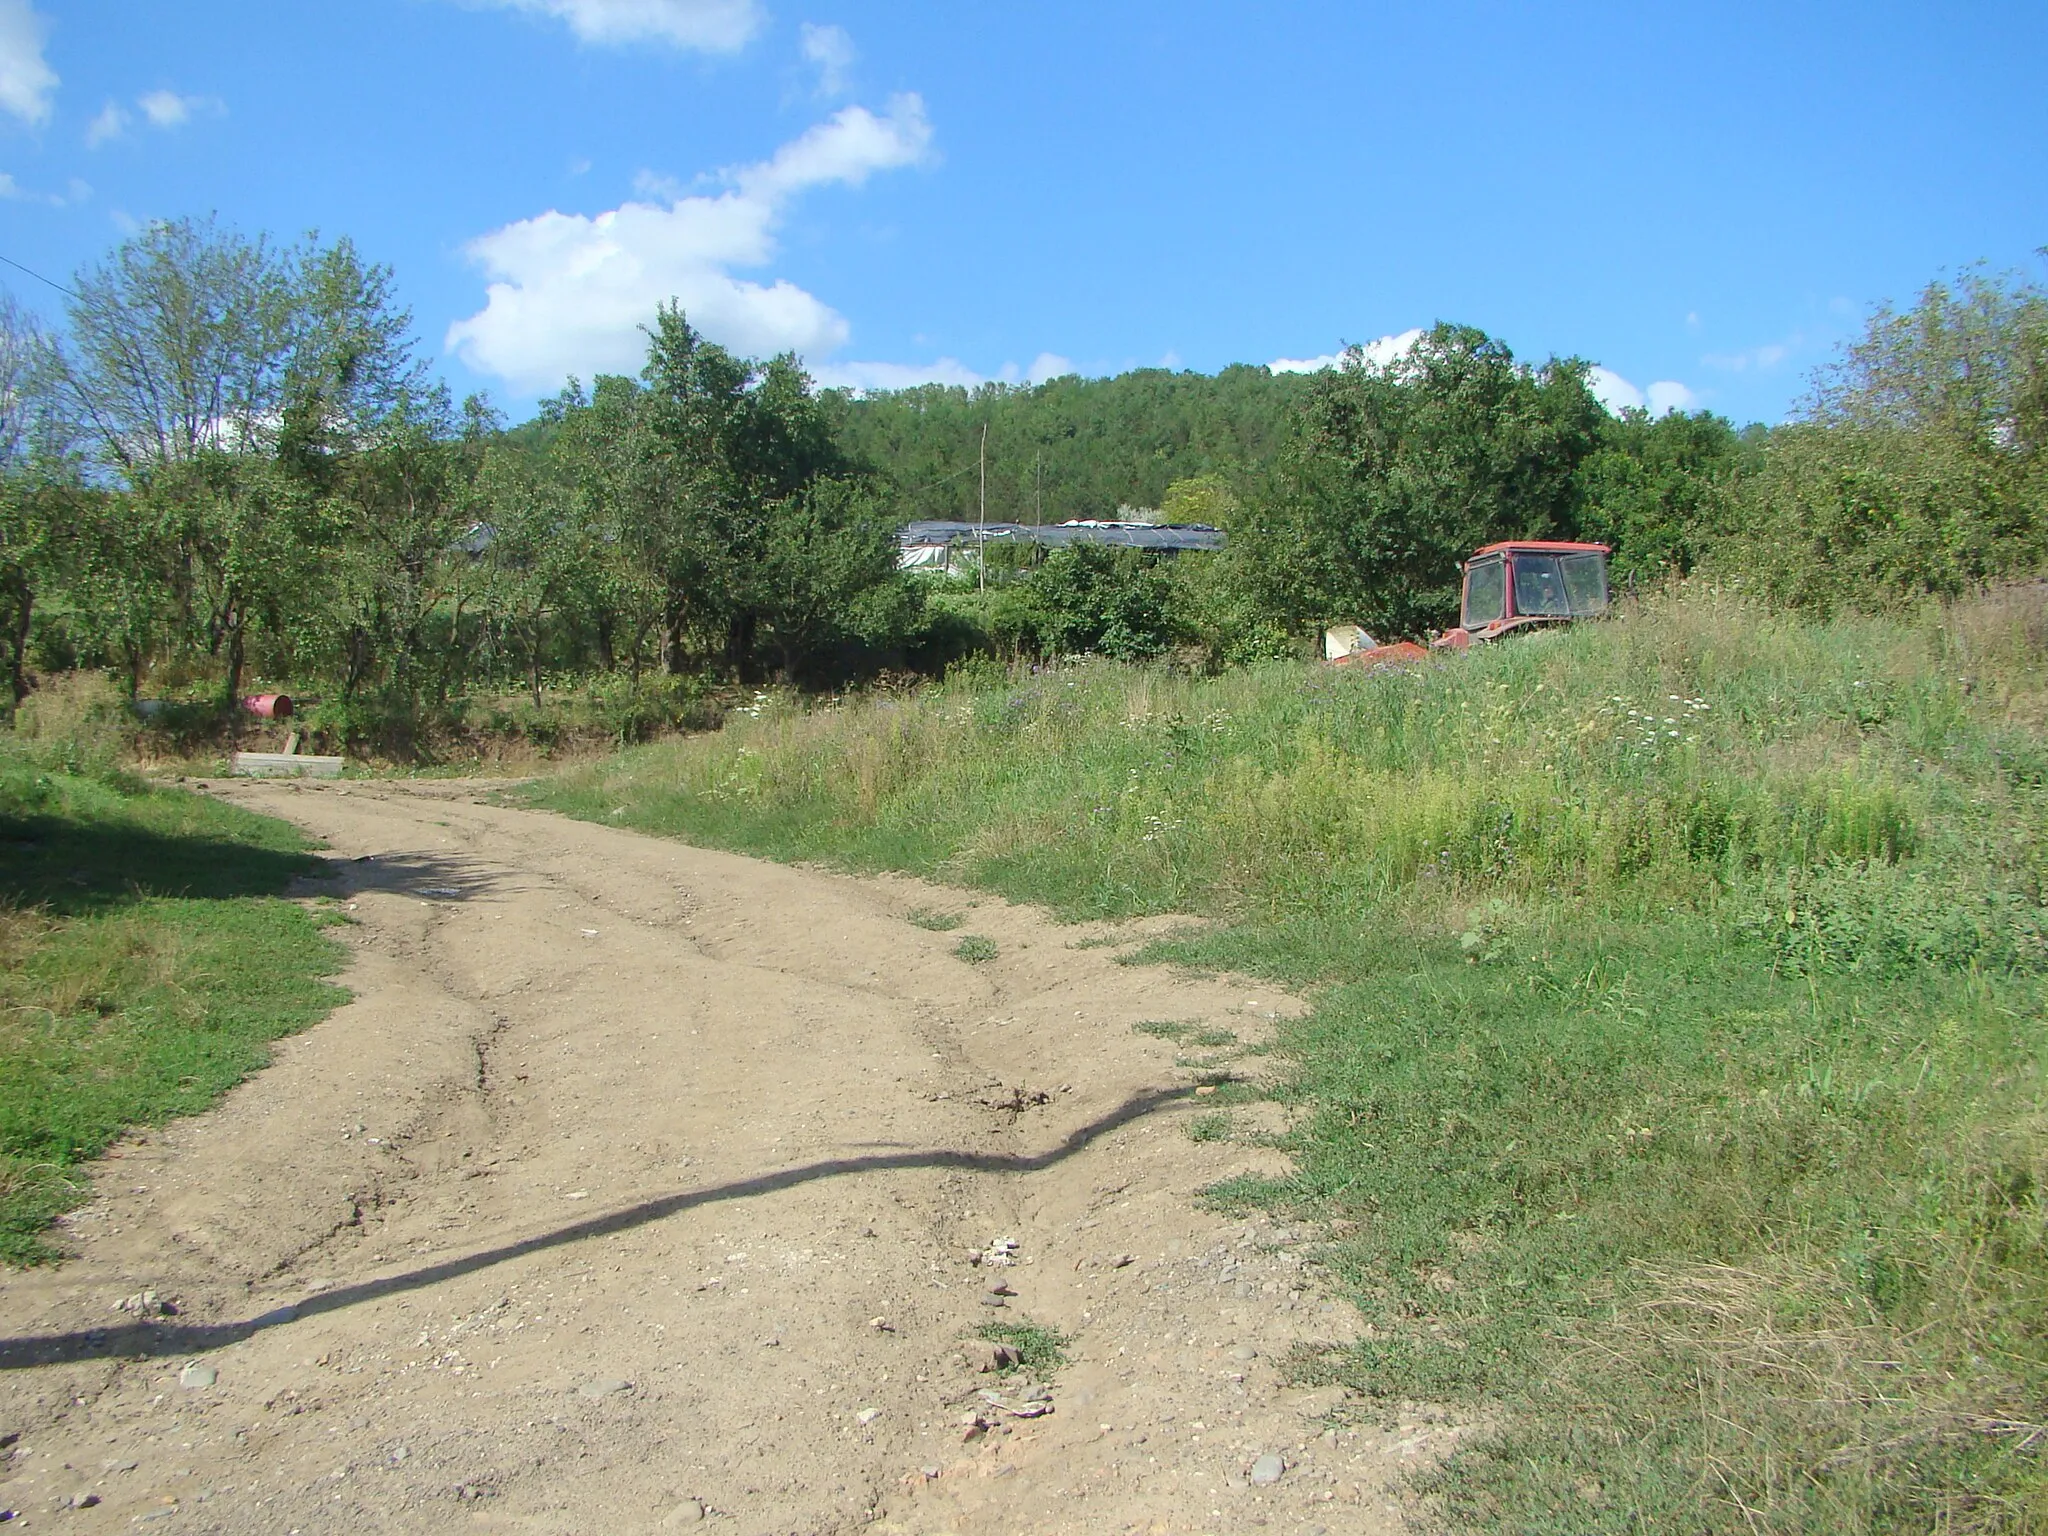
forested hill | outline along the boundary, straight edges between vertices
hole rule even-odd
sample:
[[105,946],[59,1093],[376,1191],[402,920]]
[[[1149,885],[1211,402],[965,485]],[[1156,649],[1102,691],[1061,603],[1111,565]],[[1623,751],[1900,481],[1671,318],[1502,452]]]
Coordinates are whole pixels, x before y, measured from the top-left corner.
[[1313,380],[1306,376],[1270,373],[1262,366],[1235,365],[1215,375],[1144,368],[1101,380],[1067,376],[1040,385],[928,386],[864,397],[834,391],[827,394],[842,449],[887,478],[900,517],[973,519],[978,510],[980,433],[987,426],[987,518],[1028,523],[1113,517],[1120,504],[1158,509],[1173,481],[1259,469],[1274,459]]

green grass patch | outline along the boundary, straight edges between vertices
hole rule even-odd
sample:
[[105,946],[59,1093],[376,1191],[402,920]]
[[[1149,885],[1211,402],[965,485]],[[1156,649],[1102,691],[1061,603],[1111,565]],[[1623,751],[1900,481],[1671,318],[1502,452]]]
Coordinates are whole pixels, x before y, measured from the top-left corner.
[[[1219,921],[1133,957],[1267,977],[1313,997],[1312,1013],[1279,1025],[1269,1091],[1232,1081],[1215,1058],[1184,1058],[1220,1084],[1191,1128],[1265,1090],[1290,1104],[1292,1175],[1218,1189],[1215,1199],[1322,1226],[1330,1270],[1375,1327],[1304,1367],[1369,1399],[1462,1403],[1508,1427],[1465,1448],[1431,1483],[1440,1514],[1461,1529],[1525,1532],[2019,1530],[2048,1522],[2048,1328],[2048,1116],[2042,1024],[2048,986],[2048,599],[2024,590],[1920,616],[1799,621],[1708,591],[1655,599],[1613,622],[1502,644],[1400,675],[1272,665],[1205,680],[1098,664],[736,724],[719,735],[633,752],[533,791],[562,810],[758,853],[934,875],[1088,919],[1188,910]],[[1186,1047],[1227,1044],[1195,1025],[1152,1020],[1138,1028]]]
[[912,910],[906,914],[906,920],[914,926],[933,932],[950,932],[960,927],[964,919],[961,913],[920,907]]
[[971,934],[962,937],[954,946],[952,952],[956,957],[972,964],[980,964],[994,961],[998,956],[998,946],[985,936]]
[[1199,1143],[1227,1141],[1231,1135],[1232,1124],[1230,1115],[1218,1112],[1199,1115],[1187,1122],[1186,1131],[1189,1139]]
[[976,1337],[984,1341],[1006,1345],[1015,1350],[1019,1358],[1018,1364],[1002,1368],[1000,1375],[1020,1371],[1041,1377],[1049,1376],[1066,1365],[1069,1360],[1066,1351],[1072,1339],[1057,1329],[1025,1321],[986,1323],[977,1328]]
[[1156,1020],[1138,1022],[1134,1027],[1137,1032],[1155,1037],[1177,1042],[1186,1039],[1196,1027],[1185,1022]]
[[89,1192],[82,1168],[126,1129],[196,1112],[268,1061],[267,1042],[317,1021],[346,996],[323,979],[339,967],[340,952],[312,913],[277,897],[293,877],[320,869],[294,828],[192,794],[154,788],[118,775],[67,773],[0,741],[0,1093],[0,1261],[25,1265],[57,1257],[48,1224]]

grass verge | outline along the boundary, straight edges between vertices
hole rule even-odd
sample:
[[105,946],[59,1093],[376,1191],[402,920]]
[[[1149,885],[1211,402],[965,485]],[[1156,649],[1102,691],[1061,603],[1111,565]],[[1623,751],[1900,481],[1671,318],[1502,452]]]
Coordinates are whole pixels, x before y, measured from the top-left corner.
[[[2041,1017],[2048,962],[2048,604],[2038,586],[1919,616],[1802,622],[1704,591],[1656,601],[1611,623],[1509,643],[1402,675],[1268,666],[1205,680],[1099,665],[734,723],[719,735],[632,752],[534,791],[569,813],[780,857],[937,875],[1080,917],[1195,910],[1225,921],[1153,954],[1275,978],[1314,994],[1316,1010],[1279,1030],[1280,1096],[1293,1102],[1293,1175],[1216,1192],[1325,1224],[1328,1263],[1372,1322],[1365,1338],[1311,1368],[1373,1400],[1485,1402],[1508,1427],[1435,1474],[1436,1509],[1458,1528],[1522,1532],[2024,1530],[2048,1527],[2048,1202]],[[1193,1026],[1139,1026],[1189,1044]]]
[[49,1223],[89,1193],[81,1168],[128,1128],[195,1112],[268,1061],[267,1042],[317,1021],[346,996],[325,980],[339,966],[340,952],[312,913],[277,897],[293,877],[319,868],[294,828],[192,794],[150,787],[106,770],[66,771],[61,755],[0,739],[0,1138],[0,1262],[29,1265],[58,1257]]

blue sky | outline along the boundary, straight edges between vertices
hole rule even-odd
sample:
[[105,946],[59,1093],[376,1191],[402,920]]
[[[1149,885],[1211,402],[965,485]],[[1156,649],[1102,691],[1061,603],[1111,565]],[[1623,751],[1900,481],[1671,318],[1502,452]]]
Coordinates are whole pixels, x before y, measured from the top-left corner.
[[[516,418],[567,374],[634,368],[637,325],[672,292],[712,336],[755,354],[794,347],[824,380],[865,385],[1313,359],[1446,318],[1483,326],[1528,359],[1574,353],[1611,369],[1613,397],[1701,403],[1742,421],[1779,419],[1870,306],[1978,259],[2043,275],[2048,196],[2048,6],[2032,3],[1662,6],[1106,3],[837,5],[795,0],[0,0],[0,255],[61,280],[147,219],[213,212],[249,232],[345,234],[395,270],[424,344],[459,393],[484,387]],[[59,297],[10,267],[0,277],[24,303],[54,311]]]

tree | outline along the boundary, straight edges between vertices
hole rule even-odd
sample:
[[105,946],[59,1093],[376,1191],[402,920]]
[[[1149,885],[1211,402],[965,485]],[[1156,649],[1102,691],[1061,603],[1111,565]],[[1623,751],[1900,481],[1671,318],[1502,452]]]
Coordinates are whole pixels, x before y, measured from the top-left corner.
[[1994,577],[2033,566],[2043,555],[2041,515],[2017,501],[1993,466],[1945,437],[1894,429],[1820,425],[1808,422],[1774,429],[1760,470],[1745,482],[1737,529],[1715,552],[1714,566],[1776,601],[1824,613],[1839,608],[1872,608],[1919,595],[1956,596]]
[[1164,653],[1172,641],[1171,588],[1165,574],[1140,551],[1077,544],[1051,553],[1025,581],[1036,642],[1045,653],[1055,655],[1095,652],[1120,660],[1136,660]]
[[1737,479],[1760,449],[1764,428],[1745,438],[1725,419],[1704,410],[1690,415],[1674,412],[1655,419],[1635,408],[1602,425],[1598,448],[1579,466],[1578,477],[1584,500],[1580,529],[1583,536],[1611,544],[1616,576],[1688,573],[1731,526]]
[[331,471],[320,478],[327,530],[338,557],[328,580],[330,624],[340,637],[345,658],[344,696],[353,696],[368,682],[378,682],[396,700],[415,704],[429,689],[444,690],[457,649],[463,610],[462,586],[470,561],[459,542],[474,521],[469,486],[472,473],[444,388],[404,396],[347,451],[336,455]]
[[1241,511],[1241,500],[1236,488],[1224,473],[1212,471],[1177,480],[1168,486],[1159,506],[1162,521],[1171,524],[1198,524],[1226,529]]
[[1878,306],[1860,338],[1816,376],[1803,421],[1773,431],[1759,467],[1743,484],[1738,525],[1717,553],[1716,563],[1783,601],[1807,607],[1871,606],[1924,594],[1953,595],[1999,576],[2035,568],[2048,556],[2048,295],[2039,284],[1979,267],[1951,284],[1931,283],[1909,311]]
[[191,461],[156,466],[140,477],[133,494],[144,528],[174,554],[175,623],[186,644],[202,650],[220,669],[222,705],[231,708],[239,697],[252,638],[263,633],[280,637],[324,587],[333,570],[327,557],[332,541],[321,500],[271,459],[207,449]]
[[2015,274],[1994,274],[1980,265],[1965,272],[1955,284],[1929,283],[1912,309],[1901,313],[1887,303],[1874,308],[1863,335],[1816,375],[1805,416],[1817,424],[1928,433],[1988,457],[2031,462],[2048,449],[2048,290]]
[[39,322],[5,293],[0,293],[0,632],[12,701],[18,703],[28,692],[27,657],[38,597],[62,573],[79,517],[79,497],[53,389],[54,346]]
[[1407,354],[1379,367],[1354,347],[1340,370],[1317,376],[1283,456],[1277,490],[1240,520],[1239,536],[1264,574],[1272,606],[1296,629],[1350,617],[1386,636],[1412,634],[1452,620],[1457,610],[1460,562],[1476,547],[1499,538],[1569,537],[1577,528],[1581,495],[1575,472],[1597,443],[1603,411],[1586,386],[1584,363],[1554,359],[1537,369],[1517,364],[1507,346],[1470,327],[1439,324]]
[[1112,517],[1120,505],[1161,508],[1173,482],[1215,473],[1237,478],[1240,468],[1256,471],[1272,461],[1286,438],[1290,416],[1313,385],[1308,377],[1239,364],[1212,376],[1152,368],[1095,380],[1067,375],[1036,386],[992,384],[971,389],[937,384],[860,396],[829,390],[823,401],[846,457],[883,479],[903,518],[974,519],[980,510],[977,462],[980,429],[988,427],[987,517],[1030,524]]
[[750,673],[772,651],[785,671],[827,628],[818,604],[890,576],[894,561],[878,562],[877,551],[892,553],[862,491],[823,491],[826,481],[849,479],[849,467],[833,441],[831,417],[793,356],[751,361],[703,339],[674,304],[663,306],[648,334],[648,356],[640,381],[600,377],[586,403],[576,390],[552,403],[553,452],[637,577],[610,585],[621,599],[658,590],[662,659],[673,674],[709,658],[736,674]]
[[884,505],[871,482],[820,477],[771,506],[765,526],[761,559],[755,575],[756,609],[766,628],[784,678],[791,681],[832,642],[855,631],[855,607],[868,592],[896,579],[896,544]]
[[191,463],[206,452],[273,452],[294,410],[306,435],[329,441],[359,435],[424,384],[423,367],[411,356],[410,314],[392,303],[390,269],[363,263],[347,239],[322,249],[314,236],[287,248],[221,228],[213,219],[156,222],[121,244],[107,259],[76,274],[68,315],[71,344],[63,373],[77,418],[87,427],[100,464],[122,478],[162,465]]
[[[225,699],[237,695],[252,638],[261,631],[290,650],[322,632],[319,611],[337,594],[362,596],[362,583],[320,581],[350,528],[360,536],[343,573],[361,578],[365,555],[399,562],[380,587],[380,613],[397,613],[384,599],[402,587],[426,595],[421,552],[387,536],[394,507],[415,521],[434,478],[421,443],[421,405],[431,394],[409,340],[410,316],[393,301],[389,269],[364,263],[346,239],[322,248],[314,235],[285,248],[188,218],[151,225],[75,278],[68,353],[59,359],[62,384],[101,474],[127,487],[154,542],[124,554],[153,568],[136,582],[101,573],[105,589],[158,588],[169,602],[169,623],[127,623],[127,642],[167,635],[220,665]],[[357,499],[353,518],[337,515],[336,497]],[[398,625],[416,640],[417,614]]]

